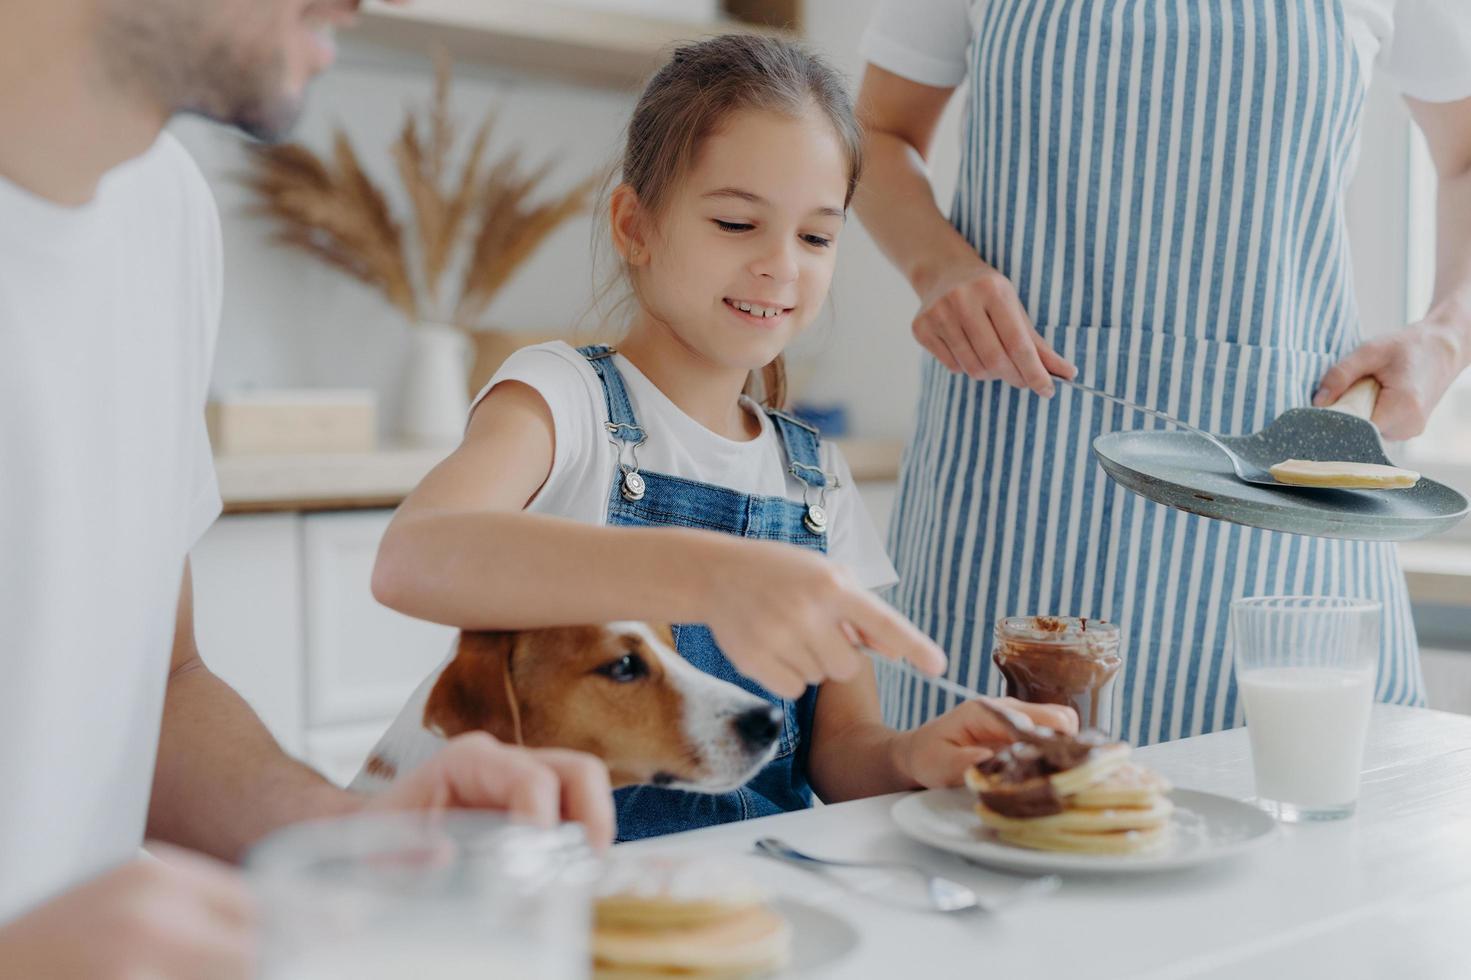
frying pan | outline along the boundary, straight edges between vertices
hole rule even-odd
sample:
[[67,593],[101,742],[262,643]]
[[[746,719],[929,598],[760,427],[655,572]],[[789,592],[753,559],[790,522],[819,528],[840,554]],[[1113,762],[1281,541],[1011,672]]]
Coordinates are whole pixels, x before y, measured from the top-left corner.
[[[1471,503],[1457,490],[1423,477],[1412,488],[1389,490],[1326,489],[1250,483],[1239,478],[1229,458],[1204,437],[1189,431],[1121,431],[1102,434],[1093,441],[1093,450],[1107,474],[1125,488],[1164,505],[1206,517],[1277,531],[1324,537],[1381,541],[1409,540],[1434,534],[1453,526],[1467,515]],[[1290,409],[1260,432],[1251,435],[1216,437],[1245,461],[1263,469],[1288,459],[1349,460],[1391,465],[1378,432],[1372,425],[1330,409]],[[1378,385],[1367,388],[1369,402],[1350,410],[1368,419]]]

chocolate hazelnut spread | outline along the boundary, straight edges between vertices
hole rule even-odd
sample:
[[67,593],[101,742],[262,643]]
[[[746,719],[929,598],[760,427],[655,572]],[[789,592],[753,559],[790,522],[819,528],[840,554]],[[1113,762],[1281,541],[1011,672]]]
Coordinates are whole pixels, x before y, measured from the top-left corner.
[[1090,728],[1106,724],[1111,716],[1110,703],[1111,683],[1121,667],[1118,626],[1104,621],[1084,618],[1039,616],[1006,618],[997,622],[993,658],[1006,680],[1006,695],[1028,702],[1070,705],[1078,712],[1081,727]]
[[1075,767],[1087,761],[1095,749],[1111,743],[1102,732],[1084,731],[1075,736],[1056,733],[1043,734],[1017,731],[1018,740],[979,764],[976,768],[988,778],[989,788],[978,793],[981,804],[999,814],[1018,818],[1044,816],[1061,812],[1065,804],[1053,786],[1049,776]]

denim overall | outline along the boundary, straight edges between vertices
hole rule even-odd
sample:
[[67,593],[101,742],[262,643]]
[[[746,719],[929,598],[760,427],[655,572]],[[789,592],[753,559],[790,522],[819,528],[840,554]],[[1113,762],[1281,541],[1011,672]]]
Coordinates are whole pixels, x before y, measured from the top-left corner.
[[[668,526],[717,531],[752,539],[786,542],[826,553],[827,516],[823,506],[825,492],[836,487],[836,480],[820,470],[818,431],[776,410],[766,410],[780,436],[789,472],[801,481],[812,503],[745,494],[730,489],[638,469],[637,450],[650,436],[637,421],[610,347],[593,346],[580,349],[602,381],[608,413],[608,435],[619,448],[619,463],[609,491],[609,526]],[[672,627],[677,650],[686,660],[708,674],[730,682],[781,707],[783,718],[776,756],[747,785],[730,793],[714,795],[647,786],[628,787],[614,793],[620,842],[811,807],[812,793],[806,774],[807,741],[811,731],[817,689],[811,687],[796,701],[783,700],[737,672],[716,644],[708,627],[696,624],[676,624]]]

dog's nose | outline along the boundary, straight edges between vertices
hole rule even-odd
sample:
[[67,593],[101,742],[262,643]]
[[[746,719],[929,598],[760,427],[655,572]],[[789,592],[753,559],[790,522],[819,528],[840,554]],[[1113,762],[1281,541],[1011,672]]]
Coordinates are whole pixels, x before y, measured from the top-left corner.
[[733,724],[745,747],[754,750],[764,750],[776,740],[780,733],[782,718],[782,712],[777,706],[768,704],[742,712],[734,719]]

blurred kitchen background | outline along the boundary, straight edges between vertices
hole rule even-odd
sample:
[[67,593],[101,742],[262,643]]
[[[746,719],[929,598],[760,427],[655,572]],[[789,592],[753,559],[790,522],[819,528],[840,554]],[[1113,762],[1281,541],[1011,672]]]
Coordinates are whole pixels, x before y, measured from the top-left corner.
[[[338,779],[348,779],[413,687],[446,654],[453,631],[405,619],[374,604],[368,584],[373,555],[394,504],[447,449],[403,444],[404,380],[414,329],[380,292],[272,239],[277,226],[249,209],[259,200],[240,183],[249,165],[241,138],[195,119],[172,125],[208,177],[222,212],[225,259],[224,313],[215,366],[217,458],[227,512],[194,554],[200,642],[206,659],[249,699],[284,745]],[[875,0],[417,0],[403,9],[366,5],[360,30],[339,36],[339,64],[315,83],[295,139],[326,156],[338,127],[348,133],[364,171],[383,188],[400,219],[411,212],[390,151],[409,109],[428,105],[435,85],[431,48],[443,45],[455,58],[449,107],[464,144],[489,108],[499,107],[488,153],[519,147],[529,162],[554,161],[541,193],[555,195],[612,164],[641,80],[677,39],[743,26],[791,29],[858,81],[860,40]],[[793,362],[796,398],[846,425],[847,450],[875,520],[886,525],[899,458],[917,398],[919,351],[909,335],[916,299],[854,220],[845,234],[830,308]],[[1349,203],[1361,310],[1368,331],[1396,329],[1425,311],[1433,269],[1433,172],[1399,98],[1381,85],[1371,96],[1358,174]],[[595,274],[591,257],[592,215],[582,214],[559,226],[513,275],[481,321],[532,341],[559,334],[575,343],[614,339],[589,312]],[[1464,524],[1445,537],[1402,546],[1420,630],[1432,706],[1471,712],[1471,528]],[[1396,453],[1404,462],[1465,491],[1471,488],[1471,378],[1469,373],[1445,399],[1427,435]],[[933,161],[937,195],[948,203],[957,161],[958,105],[952,105]],[[325,451],[310,451],[314,425]]]

